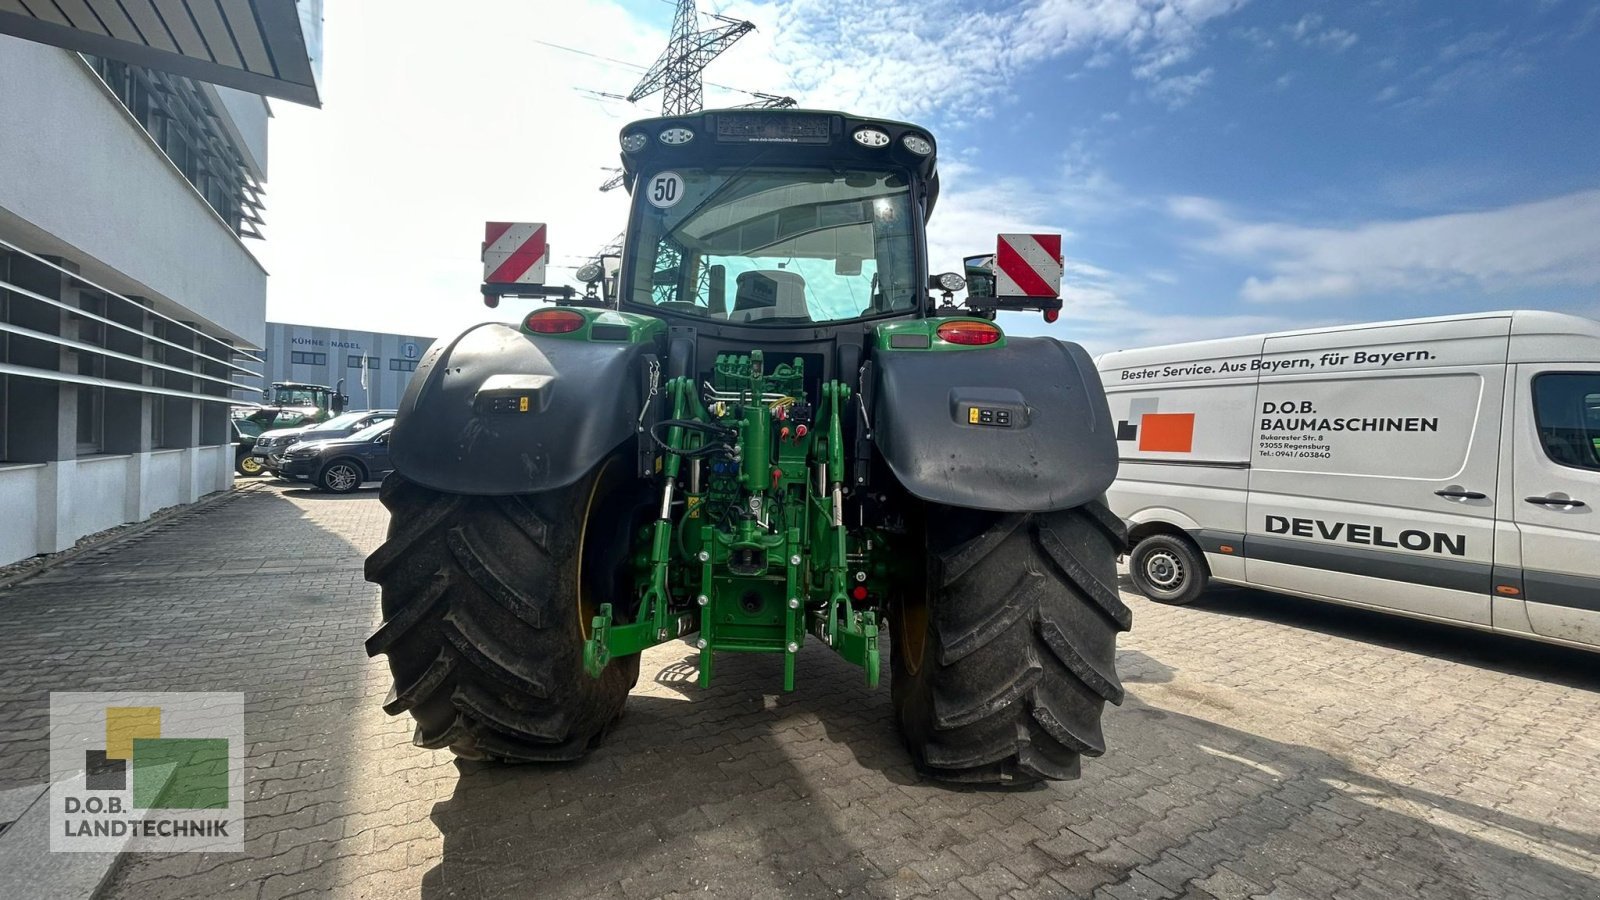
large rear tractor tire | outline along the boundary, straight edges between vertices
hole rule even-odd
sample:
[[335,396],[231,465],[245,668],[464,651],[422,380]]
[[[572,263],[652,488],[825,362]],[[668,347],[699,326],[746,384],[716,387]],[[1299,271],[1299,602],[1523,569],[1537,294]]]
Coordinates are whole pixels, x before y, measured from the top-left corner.
[[416,720],[415,745],[449,749],[462,758],[520,762],[570,761],[588,753],[618,716],[639,672],[639,655],[614,659],[597,680],[584,672],[581,649],[598,605],[608,601],[624,621],[631,616],[628,581],[632,528],[649,502],[623,456],[612,456],[573,486],[545,493],[517,496],[470,496],[436,492],[393,474],[384,482],[379,498],[392,514],[387,541],[366,560],[366,578],[381,585],[384,623],[365,643],[369,655],[386,654],[395,684],[383,707],[391,716],[409,712]]
[[1097,500],[1075,509],[1039,514],[1001,514],[941,507],[929,508],[923,518],[927,552],[926,581],[901,594],[891,609],[893,700],[903,737],[918,767],[933,779],[956,782],[1017,785],[1078,777],[1081,755],[1098,756],[1105,750],[1100,718],[1105,702],[1120,703],[1124,693],[1115,668],[1115,636],[1131,627],[1131,614],[1116,590],[1116,556],[1126,548],[1124,524]]

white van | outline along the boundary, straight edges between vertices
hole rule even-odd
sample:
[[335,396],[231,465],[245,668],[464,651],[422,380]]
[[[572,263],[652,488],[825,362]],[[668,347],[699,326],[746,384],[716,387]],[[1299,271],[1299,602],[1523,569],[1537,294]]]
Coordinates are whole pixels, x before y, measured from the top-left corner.
[[1198,597],[1209,579],[1592,649],[1600,643],[1600,322],[1542,311],[1514,311],[1316,329],[1115,352],[1098,358],[1120,447],[1120,474],[1109,493],[1110,505],[1131,526],[1130,572],[1138,589],[1153,600],[1182,604]]

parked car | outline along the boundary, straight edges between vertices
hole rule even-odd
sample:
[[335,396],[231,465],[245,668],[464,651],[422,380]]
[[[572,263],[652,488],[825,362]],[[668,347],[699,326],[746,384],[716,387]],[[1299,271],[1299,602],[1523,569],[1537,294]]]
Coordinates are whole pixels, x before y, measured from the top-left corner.
[[380,480],[392,470],[389,452],[389,436],[394,420],[389,418],[342,439],[298,442],[286,451],[281,462],[281,470],[285,476],[311,481],[316,488],[335,493],[349,493],[368,482]]
[[394,418],[396,411],[391,409],[347,412],[319,424],[264,432],[258,439],[252,452],[269,472],[282,476],[281,463],[284,452],[290,447],[299,442],[337,439],[349,436],[370,426]]
[[236,472],[241,476],[251,477],[261,475],[263,470],[261,463],[253,454],[254,445],[261,432],[259,424],[247,419],[234,418],[230,420],[235,453]]

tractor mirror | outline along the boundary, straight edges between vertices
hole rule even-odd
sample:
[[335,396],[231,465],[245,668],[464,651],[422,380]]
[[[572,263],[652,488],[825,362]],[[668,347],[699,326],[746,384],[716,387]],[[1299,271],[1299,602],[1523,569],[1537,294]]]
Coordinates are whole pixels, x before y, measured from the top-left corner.
[[995,294],[995,279],[993,271],[993,255],[979,255],[964,257],[964,269],[967,288],[969,298],[978,299],[994,298]]

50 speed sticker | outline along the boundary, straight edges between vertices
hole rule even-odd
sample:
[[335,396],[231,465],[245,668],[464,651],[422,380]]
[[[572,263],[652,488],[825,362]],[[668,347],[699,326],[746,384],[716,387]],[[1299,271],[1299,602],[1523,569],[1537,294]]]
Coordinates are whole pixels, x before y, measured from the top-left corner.
[[683,179],[678,173],[671,171],[664,171],[653,176],[647,188],[647,198],[654,207],[665,209],[674,206],[683,198]]

